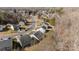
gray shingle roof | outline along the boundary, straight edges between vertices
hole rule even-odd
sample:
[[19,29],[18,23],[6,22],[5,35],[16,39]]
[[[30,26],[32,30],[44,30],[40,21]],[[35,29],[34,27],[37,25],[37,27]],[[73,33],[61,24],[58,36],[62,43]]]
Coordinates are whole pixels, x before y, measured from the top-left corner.
[[10,39],[6,40],[0,41],[0,50],[7,50],[5,51],[10,50],[12,49],[12,41],[13,40]]
[[46,27],[44,26],[41,27],[46,30]]
[[39,39],[41,39],[43,35],[43,33],[39,31],[37,31],[37,32],[33,34]]
[[20,41],[22,45],[22,47],[24,47],[28,45],[29,44],[31,44],[32,38],[28,35],[23,35],[20,39]]

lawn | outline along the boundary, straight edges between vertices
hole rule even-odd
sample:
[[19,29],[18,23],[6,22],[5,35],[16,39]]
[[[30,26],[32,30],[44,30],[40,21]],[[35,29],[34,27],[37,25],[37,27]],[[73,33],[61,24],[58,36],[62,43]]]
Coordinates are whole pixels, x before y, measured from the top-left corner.
[[54,27],[55,25],[55,18],[51,19],[48,20],[49,24],[53,25]]

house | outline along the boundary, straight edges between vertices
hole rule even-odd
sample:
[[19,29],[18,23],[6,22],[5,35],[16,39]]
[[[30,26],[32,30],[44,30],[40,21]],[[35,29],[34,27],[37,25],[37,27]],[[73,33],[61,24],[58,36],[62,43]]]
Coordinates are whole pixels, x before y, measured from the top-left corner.
[[22,48],[21,45],[20,40],[20,36],[16,36],[10,39],[12,39],[12,49],[15,50],[20,50]]
[[34,34],[29,35],[31,36],[31,37],[36,39],[37,40],[41,40],[48,27],[46,24],[44,24],[40,27],[42,28],[37,29]]
[[14,32],[14,26],[11,24],[7,24],[5,28],[7,30],[13,30]]
[[22,21],[20,21],[18,25],[19,25],[19,29],[22,30],[26,29],[25,23]]
[[48,30],[52,30],[53,29],[54,31],[54,26],[51,25],[47,22],[46,22],[42,25],[42,29],[43,28],[47,31]]
[[37,41],[34,37],[33,39],[30,35],[28,35],[24,34],[26,35],[21,35],[21,37],[17,37],[17,36],[11,40],[13,40],[13,49],[18,49],[19,48],[20,49],[31,46],[32,45],[38,43],[38,39]]
[[42,27],[43,29],[47,30],[48,29],[48,25],[44,23],[43,22]]
[[26,24],[22,21],[20,21],[19,24],[21,26],[25,25]]
[[16,31],[20,30],[19,27],[19,25],[13,24],[14,30]]
[[30,46],[33,40],[32,40],[31,36],[27,35],[23,35],[20,39],[20,41],[22,48],[27,47],[25,46]]
[[40,27],[42,28],[37,29],[34,34],[29,35],[31,36],[31,37],[36,39],[37,40],[41,40],[44,34],[47,30],[51,30],[52,28],[53,27],[49,25],[51,24],[46,23],[42,23],[44,24]]
[[36,30],[38,33],[38,31],[44,34],[46,30],[44,27],[42,27]]
[[41,40],[43,36],[44,33],[42,29],[42,31],[38,30],[40,31],[36,31],[35,33],[30,35],[31,37],[36,39],[37,40]]
[[12,40],[8,38],[3,38],[3,40],[0,40],[0,51],[11,51],[12,49]]

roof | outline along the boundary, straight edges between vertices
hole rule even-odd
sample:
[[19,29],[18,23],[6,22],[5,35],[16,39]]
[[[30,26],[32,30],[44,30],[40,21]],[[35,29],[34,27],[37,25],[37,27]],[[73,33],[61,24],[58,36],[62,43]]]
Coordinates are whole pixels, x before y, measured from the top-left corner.
[[46,30],[46,27],[44,26],[41,27]]
[[14,28],[12,24],[7,24],[7,28],[8,27],[12,30],[14,30]]
[[37,31],[37,32],[33,34],[39,39],[41,39],[43,35],[44,34],[40,31]]
[[29,35],[23,35],[20,39],[20,40],[22,47],[24,47],[31,43],[32,39]]
[[25,25],[23,21],[21,21],[20,20],[19,25]]
[[36,30],[39,31],[42,33],[45,33],[46,30],[44,28],[40,28]]
[[12,49],[12,41],[13,40],[10,39],[6,40],[0,41],[0,50],[7,50],[5,51],[10,50]]

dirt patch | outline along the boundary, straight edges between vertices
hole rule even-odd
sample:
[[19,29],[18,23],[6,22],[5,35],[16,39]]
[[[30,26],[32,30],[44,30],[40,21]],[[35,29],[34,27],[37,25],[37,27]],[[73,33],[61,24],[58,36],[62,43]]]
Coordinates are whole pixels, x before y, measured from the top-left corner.
[[64,15],[61,16],[61,20],[58,20],[57,18],[56,23],[56,34],[57,34],[56,38],[57,46],[56,45],[57,50],[62,50],[66,51],[64,50],[68,51],[75,50],[79,50],[79,43],[78,45],[79,41],[79,8],[65,8],[64,11],[65,9],[64,13],[65,11]]

